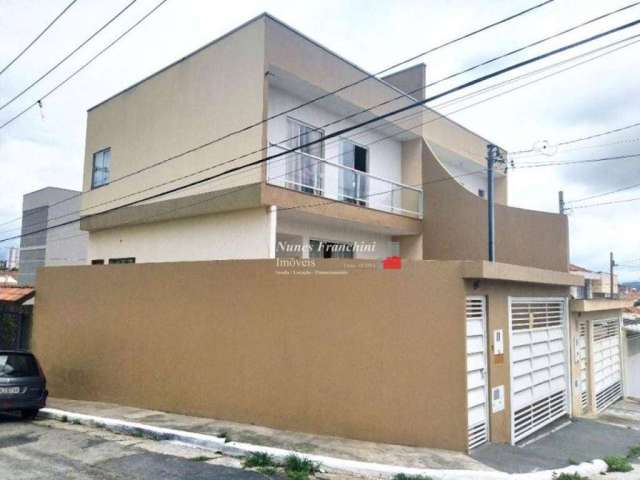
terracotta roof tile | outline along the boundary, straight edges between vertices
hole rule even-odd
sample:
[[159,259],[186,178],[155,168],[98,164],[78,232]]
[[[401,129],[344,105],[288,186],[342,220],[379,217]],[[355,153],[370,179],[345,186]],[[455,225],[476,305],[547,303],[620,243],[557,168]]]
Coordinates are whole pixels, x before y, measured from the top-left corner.
[[0,302],[21,302],[26,300],[32,297],[35,293],[35,289],[30,287],[23,287],[1,286],[0,289]]

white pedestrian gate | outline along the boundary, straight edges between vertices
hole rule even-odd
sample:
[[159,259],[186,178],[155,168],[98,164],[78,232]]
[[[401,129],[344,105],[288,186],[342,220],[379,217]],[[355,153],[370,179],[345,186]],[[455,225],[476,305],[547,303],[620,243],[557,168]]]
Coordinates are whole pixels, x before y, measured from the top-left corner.
[[566,326],[566,302],[564,298],[510,298],[509,304],[510,316],[511,401],[511,415],[512,443],[514,444],[565,414],[569,413],[569,403],[567,371],[567,353],[565,336]]
[[488,419],[487,382],[486,302],[485,297],[477,296],[468,296],[466,300],[466,339],[467,361],[467,385],[468,407],[468,444],[469,450],[488,441],[489,425]]
[[627,346],[626,367],[627,395],[634,398],[640,399],[640,332],[635,332],[627,331]]
[[588,352],[587,348],[588,338],[586,321],[580,321],[578,324],[578,334],[576,338],[576,359],[579,366],[579,373],[576,387],[580,397],[580,406],[583,414],[587,413],[589,404]]
[[618,317],[601,320],[593,321],[593,352],[592,356],[593,366],[593,378],[595,389],[595,403],[596,411],[600,412],[617,400],[622,397],[622,372],[621,368],[620,321]]

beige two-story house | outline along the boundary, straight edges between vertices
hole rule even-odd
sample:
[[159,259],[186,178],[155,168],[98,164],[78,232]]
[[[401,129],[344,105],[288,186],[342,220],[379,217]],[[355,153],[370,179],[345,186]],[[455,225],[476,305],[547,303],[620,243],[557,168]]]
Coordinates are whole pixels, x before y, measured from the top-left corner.
[[[487,262],[486,139],[424,105],[375,121],[379,116],[429,97],[428,69],[421,63],[379,79],[266,13],[88,110],[81,228],[89,234],[88,263],[136,263],[129,266],[46,269],[41,281],[36,326],[40,355],[59,366],[51,387],[62,395],[113,401],[287,428],[374,440],[468,450],[488,441],[516,443],[572,412],[572,360],[568,312],[569,288],[584,282],[570,273],[567,216],[509,207],[507,172],[496,171],[496,262]],[[389,274],[364,269],[350,277],[287,278],[274,275],[272,258],[347,258],[365,262],[401,256],[407,267]],[[196,372],[206,363],[207,381],[187,382],[186,390],[171,377],[168,359],[182,363],[181,371]],[[71,298],[101,284],[110,296],[88,306]],[[64,353],[47,340],[53,326],[74,331]],[[79,362],[92,347],[104,353],[111,363]],[[100,378],[93,390],[69,378]],[[291,387],[309,376],[315,388]],[[176,296],[169,275],[186,287]],[[144,335],[143,350],[127,344]],[[61,292],[62,277],[76,287]],[[130,388],[119,387],[130,378]]]

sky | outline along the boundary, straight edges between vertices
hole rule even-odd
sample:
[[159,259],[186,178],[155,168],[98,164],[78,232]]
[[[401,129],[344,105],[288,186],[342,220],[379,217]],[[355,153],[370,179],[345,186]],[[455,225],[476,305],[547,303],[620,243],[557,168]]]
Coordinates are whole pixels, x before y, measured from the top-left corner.
[[[169,0],[148,19],[76,77],[23,116],[0,131],[0,239],[15,233],[20,222],[4,224],[20,216],[23,194],[48,186],[81,189],[87,109],[259,14],[266,11],[368,71],[376,72],[439,44],[535,4],[539,0],[430,0],[326,1],[314,3],[288,0],[248,1]],[[523,162],[555,163],[633,154],[640,151],[640,127],[559,148],[557,143],[640,122],[640,42],[451,115],[454,120],[511,152],[536,148],[531,154],[513,155],[514,167],[510,169],[509,205],[557,213],[560,189],[571,207],[640,197],[640,187],[581,202],[571,201],[640,183],[640,157],[613,161],[525,168]],[[427,83],[631,3],[631,0],[602,2],[595,0],[558,0],[513,21],[421,58],[427,65]],[[609,252],[614,251],[621,280],[640,280],[640,222],[634,220],[640,201],[569,209],[571,262],[596,270],[608,270]],[[131,0],[80,0],[21,58],[0,76],[0,105],[5,103],[100,27]],[[0,0],[0,67],[5,65],[71,1],[69,0]],[[6,108],[0,110],[0,124],[31,104],[157,4],[159,0],[138,0],[129,10],[47,78]],[[488,72],[639,18],[639,5],[558,38],[434,87],[438,91]],[[639,25],[576,50],[506,76],[505,80],[640,33]],[[472,102],[464,102],[441,109],[446,114]],[[4,257],[10,243],[0,244],[0,258]],[[544,141],[549,145],[544,154],[540,148]]]

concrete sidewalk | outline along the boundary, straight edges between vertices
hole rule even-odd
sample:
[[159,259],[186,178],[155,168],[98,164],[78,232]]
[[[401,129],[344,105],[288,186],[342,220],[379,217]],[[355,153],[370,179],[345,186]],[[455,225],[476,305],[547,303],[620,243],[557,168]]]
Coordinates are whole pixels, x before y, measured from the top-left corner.
[[557,470],[576,463],[586,462],[612,455],[626,455],[630,447],[640,444],[640,403],[629,401],[618,402],[599,418],[574,420],[562,419],[535,435],[521,446],[498,444],[488,444],[474,450],[471,455],[451,451],[376,443],[303,433],[278,430],[264,427],[121,406],[113,404],[56,399],[50,399],[48,407],[63,411],[136,423],[157,427],[226,438],[228,442],[238,442],[263,447],[269,447],[340,459],[420,469],[478,471],[478,477],[494,472],[522,473]]
[[247,443],[345,459],[387,464],[414,468],[492,471],[493,468],[462,453],[452,451],[367,442],[334,437],[279,430],[271,428],[203,418],[121,406],[113,404],[51,398],[47,401],[49,407],[71,412],[142,423],[148,425],[217,436],[226,436],[229,440]]

